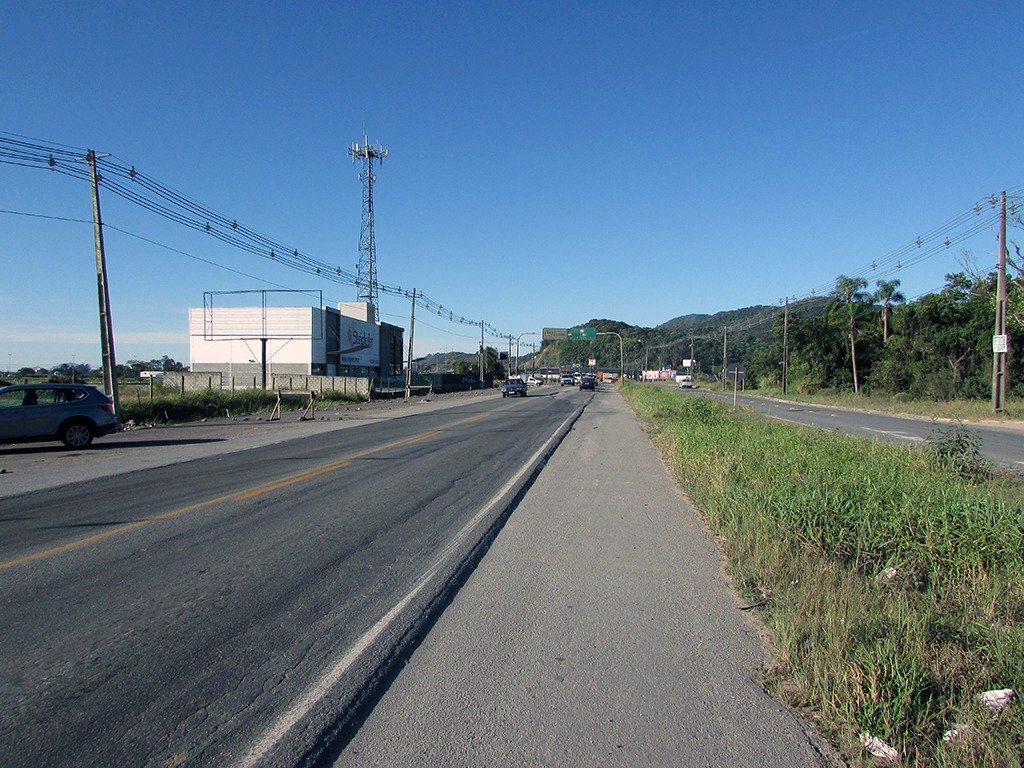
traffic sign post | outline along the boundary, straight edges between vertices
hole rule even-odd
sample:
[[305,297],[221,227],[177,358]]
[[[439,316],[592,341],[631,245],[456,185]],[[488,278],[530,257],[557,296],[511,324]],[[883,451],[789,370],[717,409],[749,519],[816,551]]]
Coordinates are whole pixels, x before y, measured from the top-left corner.
[[597,337],[597,332],[596,328],[587,326],[579,326],[569,329],[568,336],[568,340],[573,341],[596,341]]

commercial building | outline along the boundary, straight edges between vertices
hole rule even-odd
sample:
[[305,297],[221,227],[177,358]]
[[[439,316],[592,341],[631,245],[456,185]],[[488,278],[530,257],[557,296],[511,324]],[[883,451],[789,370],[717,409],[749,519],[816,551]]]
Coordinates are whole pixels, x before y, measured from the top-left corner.
[[273,374],[344,376],[348,375],[374,377],[403,373],[403,328],[376,321],[374,305],[363,302],[342,302],[336,307],[206,307],[189,309],[189,332],[190,366],[192,372],[218,372],[230,378],[262,377],[268,381]]

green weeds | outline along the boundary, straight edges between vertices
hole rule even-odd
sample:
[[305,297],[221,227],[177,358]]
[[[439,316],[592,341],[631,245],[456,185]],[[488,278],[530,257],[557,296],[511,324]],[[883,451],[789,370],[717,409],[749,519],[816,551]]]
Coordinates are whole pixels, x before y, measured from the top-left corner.
[[[780,423],[703,398],[684,397],[673,391],[624,383],[622,391],[675,471],[684,489],[725,543],[736,585],[751,603],[770,595],[762,614],[773,638],[773,660],[766,672],[767,684],[780,698],[808,713],[856,764],[868,764],[858,737],[867,732],[898,748],[907,766],[1015,766],[1024,759],[1024,716],[1018,701],[996,716],[979,705],[976,695],[992,688],[1024,688],[1024,490],[1016,480],[991,473],[962,429],[942,433],[923,451]],[[944,741],[942,736],[956,728],[957,738]]]
[[[133,421],[137,424],[179,423],[211,418],[271,411],[277,401],[275,392],[257,389],[248,389],[229,392],[213,390],[182,394],[174,393],[158,393],[152,400],[142,397],[124,397],[121,401],[121,418],[123,422]],[[317,399],[317,405],[356,402],[351,398],[333,395],[329,392],[325,392]],[[307,401],[300,398],[283,398],[282,409],[287,410],[305,409]]]

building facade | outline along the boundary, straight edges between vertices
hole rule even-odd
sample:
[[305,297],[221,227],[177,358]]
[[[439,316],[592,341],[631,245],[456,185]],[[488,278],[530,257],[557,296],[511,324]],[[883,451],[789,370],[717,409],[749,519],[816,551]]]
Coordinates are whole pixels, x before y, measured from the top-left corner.
[[404,329],[385,323],[376,323],[374,307],[367,303],[343,302],[337,307],[210,307],[189,309],[189,345],[191,370],[195,372],[219,372],[231,378],[261,377],[266,382],[275,374],[380,376],[401,373],[404,369],[402,356]]

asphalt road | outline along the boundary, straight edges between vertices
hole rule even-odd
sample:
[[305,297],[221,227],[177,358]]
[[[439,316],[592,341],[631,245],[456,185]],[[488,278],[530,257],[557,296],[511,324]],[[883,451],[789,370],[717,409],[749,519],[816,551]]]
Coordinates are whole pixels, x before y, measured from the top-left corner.
[[652,444],[619,394],[602,387],[524,496],[494,544],[335,762],[335,768],[511,766],[670,766],[677,768],[797,768],[833,764],[811,728],[767,695],[759,682],[763,651],[757,624],[739,606],[724,574],[720,550],[694,510],[679,493]]
[[[890,415],[882,413],[786,401],[738,393],[735,398],[738,405],[749,407],[769,417],[857,436],[893,442],[923,444],[932,436],[950,429],[953,424],[948,421]],[[998,464],[1024,472],[1024,424],[986,424],[970,423],[964,425],[965,430],[979,440],[981,454]],[[710,396],[729,403],[733,403],[733,395],[702,389],[682,390],[695,396]]]
[[[202,459],[115,474],[92,472],[88,481],[0,497],[0,744],[4,766],[65,766],[290,765],[315,761],[324,744],[346,728],[366,695],[444,604],[531,476],[590,398],[589,393],[544,388],[525,399],[480,398],[450,410],[377,421],[232,453],[211,452]],[[52,464],[49,474],[62,473],[75,456],[45,448],[12,450],[9,463],[31,475],[31,466]],[[117,450],[78,454],[83,464],[97,457],[115,472]],[[203,449],[206,442],[185,443],[184,450]]]

